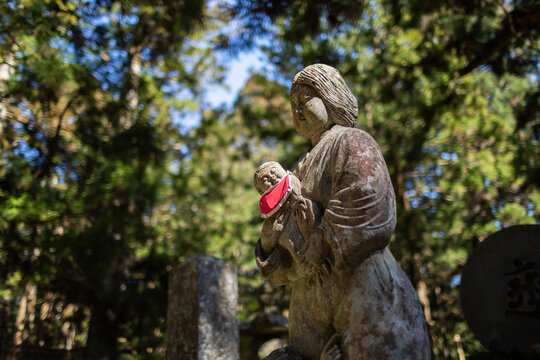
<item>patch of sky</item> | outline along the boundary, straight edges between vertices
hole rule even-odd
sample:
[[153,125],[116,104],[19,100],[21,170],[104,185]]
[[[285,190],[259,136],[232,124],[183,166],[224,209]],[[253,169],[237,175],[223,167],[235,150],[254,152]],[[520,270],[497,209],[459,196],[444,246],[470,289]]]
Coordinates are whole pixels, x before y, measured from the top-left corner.
[[443,160],[450,161],[450,160],[455,161],[459,158],[458,157],[457,153],[453,153],[443,152],[442,154],[441,152],[441,157]]
[[55,174],[57,175],[57,183],[61,185],[64,185],[65,183],[65,173],[66,173],[65,169],[65,165],[59,165],[54,167]]
[[141,59],[144,61],[150,61],[151,57],[151,52],[150,48],[143,48],[141,52]]
[[180,166],[180,161],[176,160],[172,160],[170,164],[169,169],[172,173],[178,173]]
[[275,137],[269,137],[264,140],[264,145],[269,148],[271,149],[275,149],[276,148],[278,143],[278,139]]
[[454,288],[460,285],[461,281],[461,275],[459,274],[457,274],[453,276],[452,277],[450,284],[451,287]]
[[492,72],[491,71],[491,67],[488,65],[484,64],[479,66],[480,70],[484,71],[488,73]]
[[180,146],[179,150],[180,154],[184,155],[185,156],[189,154],[190,153],[190,149],[185,145],[181,145],[183,146]]
[[111,25],[111,16],[108,14],[101,14],[97,15],[94,15],[88,18],[89,23],[96,27],[100,26],[107,27]]
[[495,220],[494,223],[497,230],[501,230],[502,228],[502,222],[499,220]]
[[26,141],[22,139],[18,139],[18,147],[14,150],[14,154],[18,156],[22,156],[26,161],[34,163],[35,162],[39,159],[39,155],[40,155],[39,151],[29,146],[29,145]]
[[177,100],[179,103],[191,103],[192,107],[182,106],[177,107],[172,105],[169,110],[169,115],[173,124],[177,126],[182,133],[185,133],[200,123],[201,117],[199,106],[195,101],[193,93],[187,88],[181,88],[178,83],[169,83],[164,86],[164,90]]
[[408,189],[413,189],[414,187],[414,182],[411,180],[409,179],[405,181],[405,187]]
[[423,196],[424,196],[431,199],[435,199],[439,198],[439,194],[435,191],[431,190],[427,191],[425,191],[423,192]]
[[348,51],[348,50],[342,47],[340,47],[336,49],[337,54],[343,57],[347,55]]
[[[25,116],[23,117],[32,118],[33,120],[33,114],[31,110],[25,107],[22,111],[21,115]],[[17,124],[20,125],[22,126],[22,124]]]
[[[18,122],[17,123],[13,123],[13,125],[12,125],[14,129],[19,131],[23,129],[23,124]],[[23,110],[23,114],[22,115],[26,117],[29,115],[30,111],[28,110],[29,111],[25,113],[26,110]]]
[[535,207],[533,202],[529,201],[526,203],[527,215],[533,217],[535,214]]
[[252,73],[261,71],[268,66],[268,60],[265,54],[258,48],[255,49],[238,53],[236,57],[223,54],[218,54],[220,62],[228,63],[228,68],[226,77],[223,85],[219,85],[214,84],[208,87],[205,95],[205,99],[211,107],[223,106],[230,111],[238,93],[245,85]]
[[[124,15],[119,17],[119,20],[122,25],[127,25],[131,26],[137,24],[139,20],[138,16],[137,16],[133,14],[128,14],[130,15]],[[137,11],[136,8],[134,9],[135,13]]]
[[61,50],[63,51],[59,52],[63,57],[62,61],[67,62],[72,62],[74,57],[75,52],[75,48],[74,44],[68,42],[65,38],[59,37],[55,37],[50,39],[50,46],[55,49]]
[[[84,25],[80,26],[80,30],[82,31],[82,36],[87,39],[92,39],[94,34],[95,28],[94,24],[90,25],[91,24],[82,24]],[[70,31],[72,30],[68,31],[68,35],[73,38],[74,37],[78,34],[71,33],[73,32]],[[103,25],[104,27],[110,25]]]
[[191,128],[199,124],[201,117],[195,112],[188,112],[184,109],[179,109],[175,107],[171,107],[169,110],[169,115],[172,121],[181,131],[183,134]]

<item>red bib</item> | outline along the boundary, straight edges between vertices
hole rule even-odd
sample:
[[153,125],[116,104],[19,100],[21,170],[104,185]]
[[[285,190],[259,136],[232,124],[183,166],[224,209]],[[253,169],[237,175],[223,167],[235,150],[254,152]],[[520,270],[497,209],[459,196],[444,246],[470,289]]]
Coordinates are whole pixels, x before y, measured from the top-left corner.
[[290,184],[289,173],[281,179],[279,183],[272,187],[267,190],[262,196],[259,203],[262,218],[266,218],[269,217],[275,213],[284,203],[286,201],[292,190],[292,184]]

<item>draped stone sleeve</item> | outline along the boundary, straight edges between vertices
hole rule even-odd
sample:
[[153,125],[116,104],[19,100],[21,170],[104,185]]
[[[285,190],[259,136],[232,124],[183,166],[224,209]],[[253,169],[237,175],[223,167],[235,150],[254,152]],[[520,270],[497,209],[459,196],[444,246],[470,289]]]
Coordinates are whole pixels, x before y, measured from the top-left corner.
[[357,129],[350,129],[339,136],[335,145],[331,151],[329,168],[331,183],[331,196],[325,209],[322,221],[319,230],[332,249],[334,266],[338,269],[344,265],[352,265],[360,263],[370,254],[375,251],[386,247],[394,230],[396,221],[395,208],[395,197],[388,171],[379,146],[371,136],[365,132]]

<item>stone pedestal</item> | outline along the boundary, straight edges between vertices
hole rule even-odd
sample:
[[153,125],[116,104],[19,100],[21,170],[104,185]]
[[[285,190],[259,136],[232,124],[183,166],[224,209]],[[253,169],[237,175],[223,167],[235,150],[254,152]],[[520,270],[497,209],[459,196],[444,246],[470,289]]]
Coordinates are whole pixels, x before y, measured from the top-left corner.
[[198,255],[189,258],[181,265],[171,271],[169,275],[168,307],[167,318],[167,360],[239,360],[239,332],[237,314],[238,293],[237,288],[237,272],[235,267],[226,263],[222,260],[206,255]]

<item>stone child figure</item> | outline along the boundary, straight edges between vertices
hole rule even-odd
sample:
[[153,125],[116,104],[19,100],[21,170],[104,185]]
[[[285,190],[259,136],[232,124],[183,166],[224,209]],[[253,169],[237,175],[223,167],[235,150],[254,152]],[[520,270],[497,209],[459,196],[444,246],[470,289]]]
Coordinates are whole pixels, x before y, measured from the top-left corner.
[[[420,304],[411,283],[387,247],[396,225],[395,196],[387,168],[378,144],[369,134],[353,127],[358,115],[357,102],[337,70],[321,63],[307,67],[295,76],[291,89],[291,106],[293,113],[293,125],[300,135],[311,139],[312,147],[299,161],[290,178],[298,180],[297,192],[318,214],[306,221],[290,202],[271,216],[277,216],[274,222],[265,223],[256,250],[256,260],[262,276],[273,286],[289,284],[292,289],[289,310],[289,346],[272,352],[266,359],[343,359],[426,360],[431,358],[428,333]],[[320,281],[314,282],[313,275],[320,269],[326,269]],[[264,193],[270,185],[263,183],[256,188]],[[282,170],[276,169],[276,178],[282,178]],[[286,221],[275,222],[280,213]],[[267,232],[278,239],[268,240]]]
[[[300,182],[297,177],[287,172],[279,163],[271,161],[260,166],[254,174],[254,183],[257,190],[262,196],[260,203],[261,215],[265,219],[261,233],[261,248],[264,253],[270,253],[280,240],[287,242],[281,246],[289,247],[299,255],[299,247],[321,220],[320,211],[314,203],[302,196]],[[309,268],[311,274],[315,276],[312,280],[321,282],[324,275],[329,272],[329,266],[326,262],[319,267],[310,267],[302,257],[297,257],[298,261],[306,271]],[[293,243],[288,235],[282,236],[283,230],[291,230],[291,227],[286,225],[291,217],[295,223],[294,232],[302,238]]]
[[[262,216],[265,220],[261,234],[261,245],[264,252],[270,252],[277,244],[278,238],[283,231],[285,222],[288,220],[290,215],[293,213],[299,227],[299,229],[304,237],[309,236],[308,231],[314,227],[320,220],[319,212],[315,204],[303,197],[301,193],[300,182],[297,177],[289,173],[278,163],[273,161],[265,163],[259,167],[254,176],[254,183],[257,190],[263,196],[260,203]],[[268,201],[264,199],[271,195],[270,190],[281,191],[273,197],[274,201],[273,205],[268,205]],[[281,182],[283,189],[276,188]],[[263,210],[266,204],[267,211]]]

